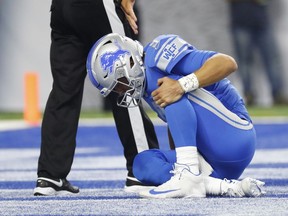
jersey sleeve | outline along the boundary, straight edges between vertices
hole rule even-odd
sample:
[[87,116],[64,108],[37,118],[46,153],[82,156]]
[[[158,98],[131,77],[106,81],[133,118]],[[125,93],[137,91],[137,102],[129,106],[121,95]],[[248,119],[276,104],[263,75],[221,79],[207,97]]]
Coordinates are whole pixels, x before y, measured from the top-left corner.
[[171,72],[173,68],[183,57],[192,52],[195,48],[177,35],[162,35],[153,40],[145,49],[146,55],[145,60],[146,64],[148,67],[160,69],[162,72],[171,73]]
[[178,62],[172,69],[172,72],[170,73],[173,73],[181,75],[187,75],[192,73],[201,68],[206,61],[211,57],[217,53],[213,51],[201,50],[194,49],[194,50],[185,56],[180,60]]
[[207,59],[217,53],[213,51],[203,50],[199,50],[178,36],[176,35],[162,35],[153,40],[145,49],[146,54],[145,59],[146,65],[151,68],[155,70],[159,70],[166,74],[170,74],[172,73],[181,75],[185,75],[190,74],[200,68],[204,64]]

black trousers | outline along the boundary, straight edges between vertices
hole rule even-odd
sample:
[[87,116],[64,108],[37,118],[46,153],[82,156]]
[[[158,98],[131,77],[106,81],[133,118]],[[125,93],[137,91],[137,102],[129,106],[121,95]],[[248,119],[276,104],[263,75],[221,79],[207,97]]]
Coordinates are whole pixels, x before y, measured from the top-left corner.
[[[38,165],[38,176],[54,178],[66,178],[70,171],[73,161],[76,145],[76,136],[83,94],[84,82],[86,75],[86,59],[89,51],[93,44],[101,37],[116,30],[120,27],[125,29],[126,36],[131,36],[129,26],[120,8],[115,6],[113,0],[53,0],[51,7],[51,47],[50,54],[51,68],[53,79],[53,86],[47,102],[43,118],[41,134],[41,150]],[[132,112],[125,108],[118,107],[116,103],[116,95],[111,94],[108,98],[110,100],[115,121],[118,133],[124,148],[124,153],[127,163],[128,175],[132,175],[132,168],[133,160],[139,149],[139,145],[141,151],[145,149],[147,143],[147,148],[159,148],[158,143],[153,125],[141,106]],[[143,124],[144,131],[134,130],[134,126],[140,125]],[[120,18],[120,24],[113,22]]]

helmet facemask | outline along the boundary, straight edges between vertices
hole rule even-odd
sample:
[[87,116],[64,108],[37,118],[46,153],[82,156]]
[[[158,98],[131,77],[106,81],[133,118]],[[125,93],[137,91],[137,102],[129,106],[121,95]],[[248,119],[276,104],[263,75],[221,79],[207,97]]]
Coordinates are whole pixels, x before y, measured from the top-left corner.
[[138,106],[143,94],[145,86],[145,76],[143,62],[140,56],[134,56],[135,58],[131,55],[125,55],[124,57],[120,57],[121,66],[117,67],[115,70],[115,74],[118,74],[115,77],[115,84],[112,91],[118,92],[119,96],[117,101],[117,105],[123,107],[133,107]]

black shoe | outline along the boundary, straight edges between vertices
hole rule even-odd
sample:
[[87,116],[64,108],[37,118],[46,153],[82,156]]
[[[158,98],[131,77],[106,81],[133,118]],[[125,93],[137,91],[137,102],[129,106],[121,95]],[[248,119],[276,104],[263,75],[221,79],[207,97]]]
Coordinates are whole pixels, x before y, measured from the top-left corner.
[[55,180],[53,179],[43,177],[39,177],[37,180],[37,182],[36,186],[34,190],[34,196],[46,196],[55,195],[61,192],[75,193],[79,193],[79,188],[72,185],[71,184],[68,180],[64,179]]
[[125,185],[124,190],[125,192],[132,193],[137,193],[142,190],[148,190],[153,188],[156,186],[147,185],[141,182],[137,179],[135,177],[127,176]]

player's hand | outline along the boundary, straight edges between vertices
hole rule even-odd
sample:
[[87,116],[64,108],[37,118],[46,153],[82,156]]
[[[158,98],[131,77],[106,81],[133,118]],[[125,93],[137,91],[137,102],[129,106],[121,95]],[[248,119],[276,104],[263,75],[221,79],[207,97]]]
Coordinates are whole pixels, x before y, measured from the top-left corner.
[[152,94],[153,99],[158,106],[164,107],[179,100],[182,96],[184,93],[184,91],[177,80],[172,79],[167,77],[162,77],[164,78],[160,78],[157,83],[159,87],[159,88],[153,91]]
[[132,29],[135,34],[138,34],[138,26],[136,22],[137,22],[137,18],[134,12],[133,7],[135,3],[135,0],[122,0],[121,5],[121,7],[125,14],[126,18],[128,21]]

